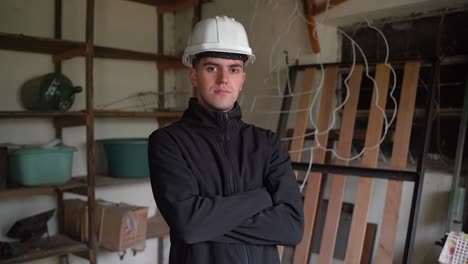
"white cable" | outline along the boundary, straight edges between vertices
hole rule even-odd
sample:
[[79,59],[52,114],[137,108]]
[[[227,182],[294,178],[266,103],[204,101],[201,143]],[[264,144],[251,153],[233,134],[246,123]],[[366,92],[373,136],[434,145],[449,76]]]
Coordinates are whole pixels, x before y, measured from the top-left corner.
[[[293,93],[291,90],[289,75],[286,76],[288,93],[287,95],[281,95],[281,89],[279,85],[281,79],[280,75],[281,67],[281,61],[273,65],[273,54],[282,39],[289,34],[293,23],[296,21],[297,17],[301,17],[307,23],[312,24],[306,19],[301,12],[298,12],[298,1],[295,1],[295,6],[293,12],[288,16],[287,29],[280,34],[272,46],[269,59],[269,75],[276,73],[277,88],[279,96],[254,96],[250,111],[254,110],[257,98],[282,98],[292,96],[299,96],[303,94],[315,93],[312,103],[307,109],[300,109],[284,111],[254,111],[256,112],[277,114],[286,112],[293,113],[309,110],[309,121],[316,130],[313,132],[298,136],[286,138],[282,138],[282,140],[289,140],[303,137],[311,135],[322,135],[329,132],[334,127],[336,112],[343,108],[349,98],[349,89],[348,82],[350,77],[354,70],[356,53],[355,48],[357,47],[364,60],[366,77],[373,82],[376,95],[374,103],[379,111],[383,113],[385,124],[384,133],[380,140],[379,144],[369,147],[365,147],[360,153],[353,157],[342,157],[335,152],[334,149],[328,149],[316,140],[317,145],[310,148],[305,148],[298,150],[291,150],[290,153],[300,152],[320,148],[326,151],[330,151],[338,158],[344,160],[352,160],[360,157],[367,150],[375,149],[382,143],[388,131],[396,116],[397,102],[393,95],[396,85],[396,74],[392,66],[388,65],[389,51],[388,41],[382,32],[370,23],[368,19],[363,17],[369,27],[377,31],[384,41],[386,48],[385,64],[390,68],[393,76],[393,86],[391,90],[390,95],[394,103],[394,108],[393,115],[389,121],[383,108],[378,104],[379,92],[375,79],[369,75],[369,67],[366,56],[361,47],[350,37],[344,32],[338,29],[337,30],[352,42],[353,54],[353,63],[350,71],[344,82],[346,89],[346,96],[342,103],[333,109],[332,121],[324,131],[319,131],[312,117],[312,111],[323,85],[324,75],[323,63],[320,64],[321,70],[321,77],[319,87],[315,90],[303,93]],[[327,7],[325,13],[325,20],[327,19],[329,7],[335,7],[329,4],[329,0],[327,0]],[[251,27],[256,16],[256,12],[258,8],[258,1],[256,1],[255,12],[251,23]],[[313,34],[317,35],[317,26]],[[320,60],[321,54],[316,55]],[[268,6],[273,2],[269,1]],[[264,79],[267,81],[268,77]]]
[[310,154],[310,158],[307,170],[303,181],[301,185],[299,191],[300,189],[300,193],[302,193],[308,179],[311,169],[311,168],[313,161],[313,149],[311,148]]

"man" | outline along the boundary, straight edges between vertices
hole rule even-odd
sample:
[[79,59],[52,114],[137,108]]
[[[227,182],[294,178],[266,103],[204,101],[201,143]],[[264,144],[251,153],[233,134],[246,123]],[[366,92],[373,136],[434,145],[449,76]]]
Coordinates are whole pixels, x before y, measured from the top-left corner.
[[244,66],[254,60],[244,27],[232,18],[216,17],[200,21],[195,27],[183,57],[184,64],[191,67],[189,75],[196,97],[190,99],[189,106],[179,121],[152,133],[149,138],[149,155],[151,182],[155,199],[159,209],[170,227],[171,249],[169,263],[174,264],[188,263],[195,264],[240,264],[244,263],[261,264],[271,264],[280,263],[276,245],[295,245],[301,241],[303,230],[303,214],[302,201],[291,165],[289,156],[282,146],[280,140],[273,132],[244,123],[241,119],[241,110],[236,101],[246,76]]

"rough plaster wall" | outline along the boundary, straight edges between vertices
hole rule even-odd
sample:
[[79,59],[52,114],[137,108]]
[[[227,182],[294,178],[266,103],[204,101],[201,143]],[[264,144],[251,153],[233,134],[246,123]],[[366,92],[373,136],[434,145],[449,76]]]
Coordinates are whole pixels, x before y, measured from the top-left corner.
[[[303,12],[297,1],[269,1],[255,0],[233,1],[220,0],[210,3],[203,4],[202,14],[203,18],[226,15],[234,18],[244,24],[248,34],[250,44],[256,57],[255,63],[246,67],[247,79],[239,99],[242,104],[244,119],[248,122],[254,123],[258,126],[276,130],[276,126],[281,102],[281,98],[261,98],[261,96],[275,96],[282,95],[286,82],[285,71],[287,67],[285,61],[285,52],[289,53],[289,63],[300,63],[333,62],[337,61],[339,52],[338,43],[338,36],[335,27],[322,24],[318,25],[318,34],[322,44],[322,52],[319,56],[313,54],[310,47],[306,25],[302,17],[296,14]],[[187,23],[191,23],[191,12],[181,12],[176,19],[177,36],[175,44],[181,55],[186,44],[189,33],[186,27]],[[189,85],[185,71],[178,79],[179,86]],[[251,108],[254,101],[257,103]]]
[[[347,1],[330,10],[328,14],[322,14],[317,17],[329,16],[329,22],[336,25],[347,25],[359,22],[363,22],[363,17],[370,19],[370,20],[395,16],[405,16],[414,13],[419,14],[424,12],[438,9],[453,8],[467,4],[466,0],[448,0],[444,1],[434,0],[347,0]],[[318,2],[326,2],[326,0]]]

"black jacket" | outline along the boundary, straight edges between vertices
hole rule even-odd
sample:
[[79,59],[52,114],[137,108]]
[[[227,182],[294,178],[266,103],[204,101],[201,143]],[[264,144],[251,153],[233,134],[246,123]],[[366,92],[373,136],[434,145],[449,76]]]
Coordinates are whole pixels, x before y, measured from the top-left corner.
[[241,119],[241,112],[238,104],[231,112],[216,112],[205,110],[193,97],[181,120],[166,127],[157,130],[149,136],[149,154],[151,181],[154,197],[160,211],[170,227],[171,247],[170,264],[242,264],[246,263],[259,264],[274,264],[279,262],[276,245],[295,245],[301,241],[303,230],[303,212],[302,201],[288,155],[277,136],[273,132],[244,123]]

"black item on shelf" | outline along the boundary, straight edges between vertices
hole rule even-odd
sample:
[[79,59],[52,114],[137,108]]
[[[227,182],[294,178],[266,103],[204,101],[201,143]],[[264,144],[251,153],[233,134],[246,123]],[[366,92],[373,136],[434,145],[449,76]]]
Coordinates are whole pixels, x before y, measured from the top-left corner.
[[78,86],[74,86],[69,78],[62,74],[53,72],[53,73],[46,74],[26,81],[22,86],[20,92],[20,97],[24,107],[29,110],[33,110],[46,111],[50,110],[67,111],[73,104],[76,93],[80,93],[82,91],[82,87]]
[[3,147],[0,147],[0,190],[5,189],[6,189],[7,184],[8,168],[8,149],[9,148],[1,146]]
[[31,216],[17,221],[14,224],[6,234],[9,238],[18,239],[22,242],[27,241],[34,239],[40,239],[46,232],[48,235],[48,230],[47,223],[51,218],[54,215],[55,209],[53,209],[48,211]]
[[0,260],[2,259],[6,259],[11,258],[22,255],[27,253],[32,250],[31,243],[29,242],[22,243],[18,242],[0,242]]

